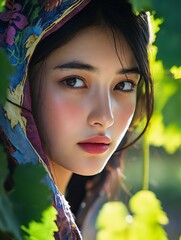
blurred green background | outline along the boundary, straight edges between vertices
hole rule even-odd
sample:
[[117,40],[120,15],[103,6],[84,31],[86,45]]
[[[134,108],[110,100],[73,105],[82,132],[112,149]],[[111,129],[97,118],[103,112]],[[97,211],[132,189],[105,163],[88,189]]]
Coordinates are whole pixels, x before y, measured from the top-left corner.
[[[124,160],[124,166],[123,173],[125,176],[124,183],[125,187],[132,195],[143,188],[143,177],[145,169],[148,173],[147,177],[149,190],[153,191],[161,202],[163,208],[169,218],[169,223],[165,228],[168,234],[169,240],[178,240],[181,233],[181,112],[180,108],[181,102],[181,20],[180,15],[181,1],[177,0],[170,1],[168,0],[163,1],[151,0],[146,1],[142,0],[131,0],[136,13],[142,10],[148,10],[151,14],[151,19],[153,34],[153,46],[150,50],[151,71],[154,79],[155,97],[155,108],[149,131],[145,138],[136,145],[127,151]],[[121,201],[128,202],[128,196],[122,189],[121,196]],[[145,167],[145,162],[149,165]]]
[[[153,191],[161,202],[163,209],[167,214],[169,218],[169,224],[165,228],[168,235],[169,240],[178,240],[181,233],[181,150],[176,151],[174,154],[169,154],[162,148],[150,147],[150,167],[149,171],[150,175],[149,180],[149,189]],[[143,160],[142,145],[138,143],[138,145],[128,150],[124,158],[123,169],[124,179],[123,184],[123,188],[130,192],[131,195],[142,189],[143,173]],[[122,188],[120,197],[123,202],[127,204],[129,197],[126,193]]]

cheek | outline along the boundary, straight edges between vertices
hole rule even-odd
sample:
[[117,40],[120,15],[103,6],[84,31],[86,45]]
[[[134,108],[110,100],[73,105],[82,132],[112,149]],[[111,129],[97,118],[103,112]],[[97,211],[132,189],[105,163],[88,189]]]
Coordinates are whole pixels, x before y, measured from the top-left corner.
[[125,117],[125,121],[130,122],[133,117],[134,113],[135,113],[135,109],[136,105],[137,104],[133,103],[129,105],[125,108],[124,113]]
[[115,126],[114,130],[115,136],[117,136],[118,143],[120,142],[126,133],[130,125],[134,115],[135,109],[135,103],[136,102],[132,101],[128,104],[122,105],[122,106],[118,108],[116,113],[115,120]]
[[69,100],[60,97],[58,98],[50,98],[45,101],[44,106],[45,107],[41,110],[42,112],[42,119],[44,122],[44,128],[48,128],[49,130],[49,134],[53,134],[52,133],[56,135],[60,134],[60,131],[65,134],[74,129],[77,124],[81,122],[81,117],[83,114],[83,109],[81,105],[75,101]]
[[131,123],[135,112],[136,104],[135,102],[129,105],[128,106],[125,110],[125,120],[126,128],[128,129]]
[[126,100],[122,101],[122,104],[118,105],[117,106],[117,112],[116,110],[117,115],[116,118],[117,122],[120,121],[121,121],[123,126],[130,122],[130,118],[131,120],[135,112],[136,105],[136,101],[135,97],[130,97],[132,98],[127,98]]

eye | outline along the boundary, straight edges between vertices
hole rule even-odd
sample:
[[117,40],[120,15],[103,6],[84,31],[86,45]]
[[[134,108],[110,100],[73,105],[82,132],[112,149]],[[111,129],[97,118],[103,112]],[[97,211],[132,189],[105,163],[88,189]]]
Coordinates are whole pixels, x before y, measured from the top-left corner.
[[119,83],[115,86],[114,90],[122,91],[129,92],[134,91],[134,90],[136,86],[136,84],[132,81],[123,81]]
[[86,86],[83,80],[79,77],[74,76],[76,77],[71,77],[67,78],[60,82],[64,83],[62,84],[69,86],[67,87],[76,88],[81,88],[86,87]]

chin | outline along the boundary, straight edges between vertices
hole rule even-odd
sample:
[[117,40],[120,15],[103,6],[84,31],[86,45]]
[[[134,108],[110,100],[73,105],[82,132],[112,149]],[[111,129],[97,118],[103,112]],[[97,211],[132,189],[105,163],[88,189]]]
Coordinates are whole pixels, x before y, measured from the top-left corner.
[[75,173],[82,176],[91,176],[99,174],[104,169],[104,165],[102,168],[93,168],[91,165],[91,168],[87,169],[88,168],[84,169],[79,169],[78,171],[74,171],[74,173]]

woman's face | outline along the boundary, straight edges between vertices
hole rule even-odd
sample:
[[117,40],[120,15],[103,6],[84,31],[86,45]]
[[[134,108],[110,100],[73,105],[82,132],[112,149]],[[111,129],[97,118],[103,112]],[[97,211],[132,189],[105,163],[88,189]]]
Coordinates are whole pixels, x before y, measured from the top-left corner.
[[[92,175],[101,171],[120,143],[128,129],[134,115],[136,103],[136,95],[137,85],[140,77],[136,61],[131,51],[123,37],[114,40],[110,30],[96,27],[83,30],[74,38],[66,44],[53,52],[48,57],[44,66],[45,71],[43,75],[43,86],[41,90],[42,101],[38,110],[38,127],[43,144],[43,147],[49,159],[59,164],[64,168],[80,175]],[[37,74],[36,80],[40,81],[40,74]]]

